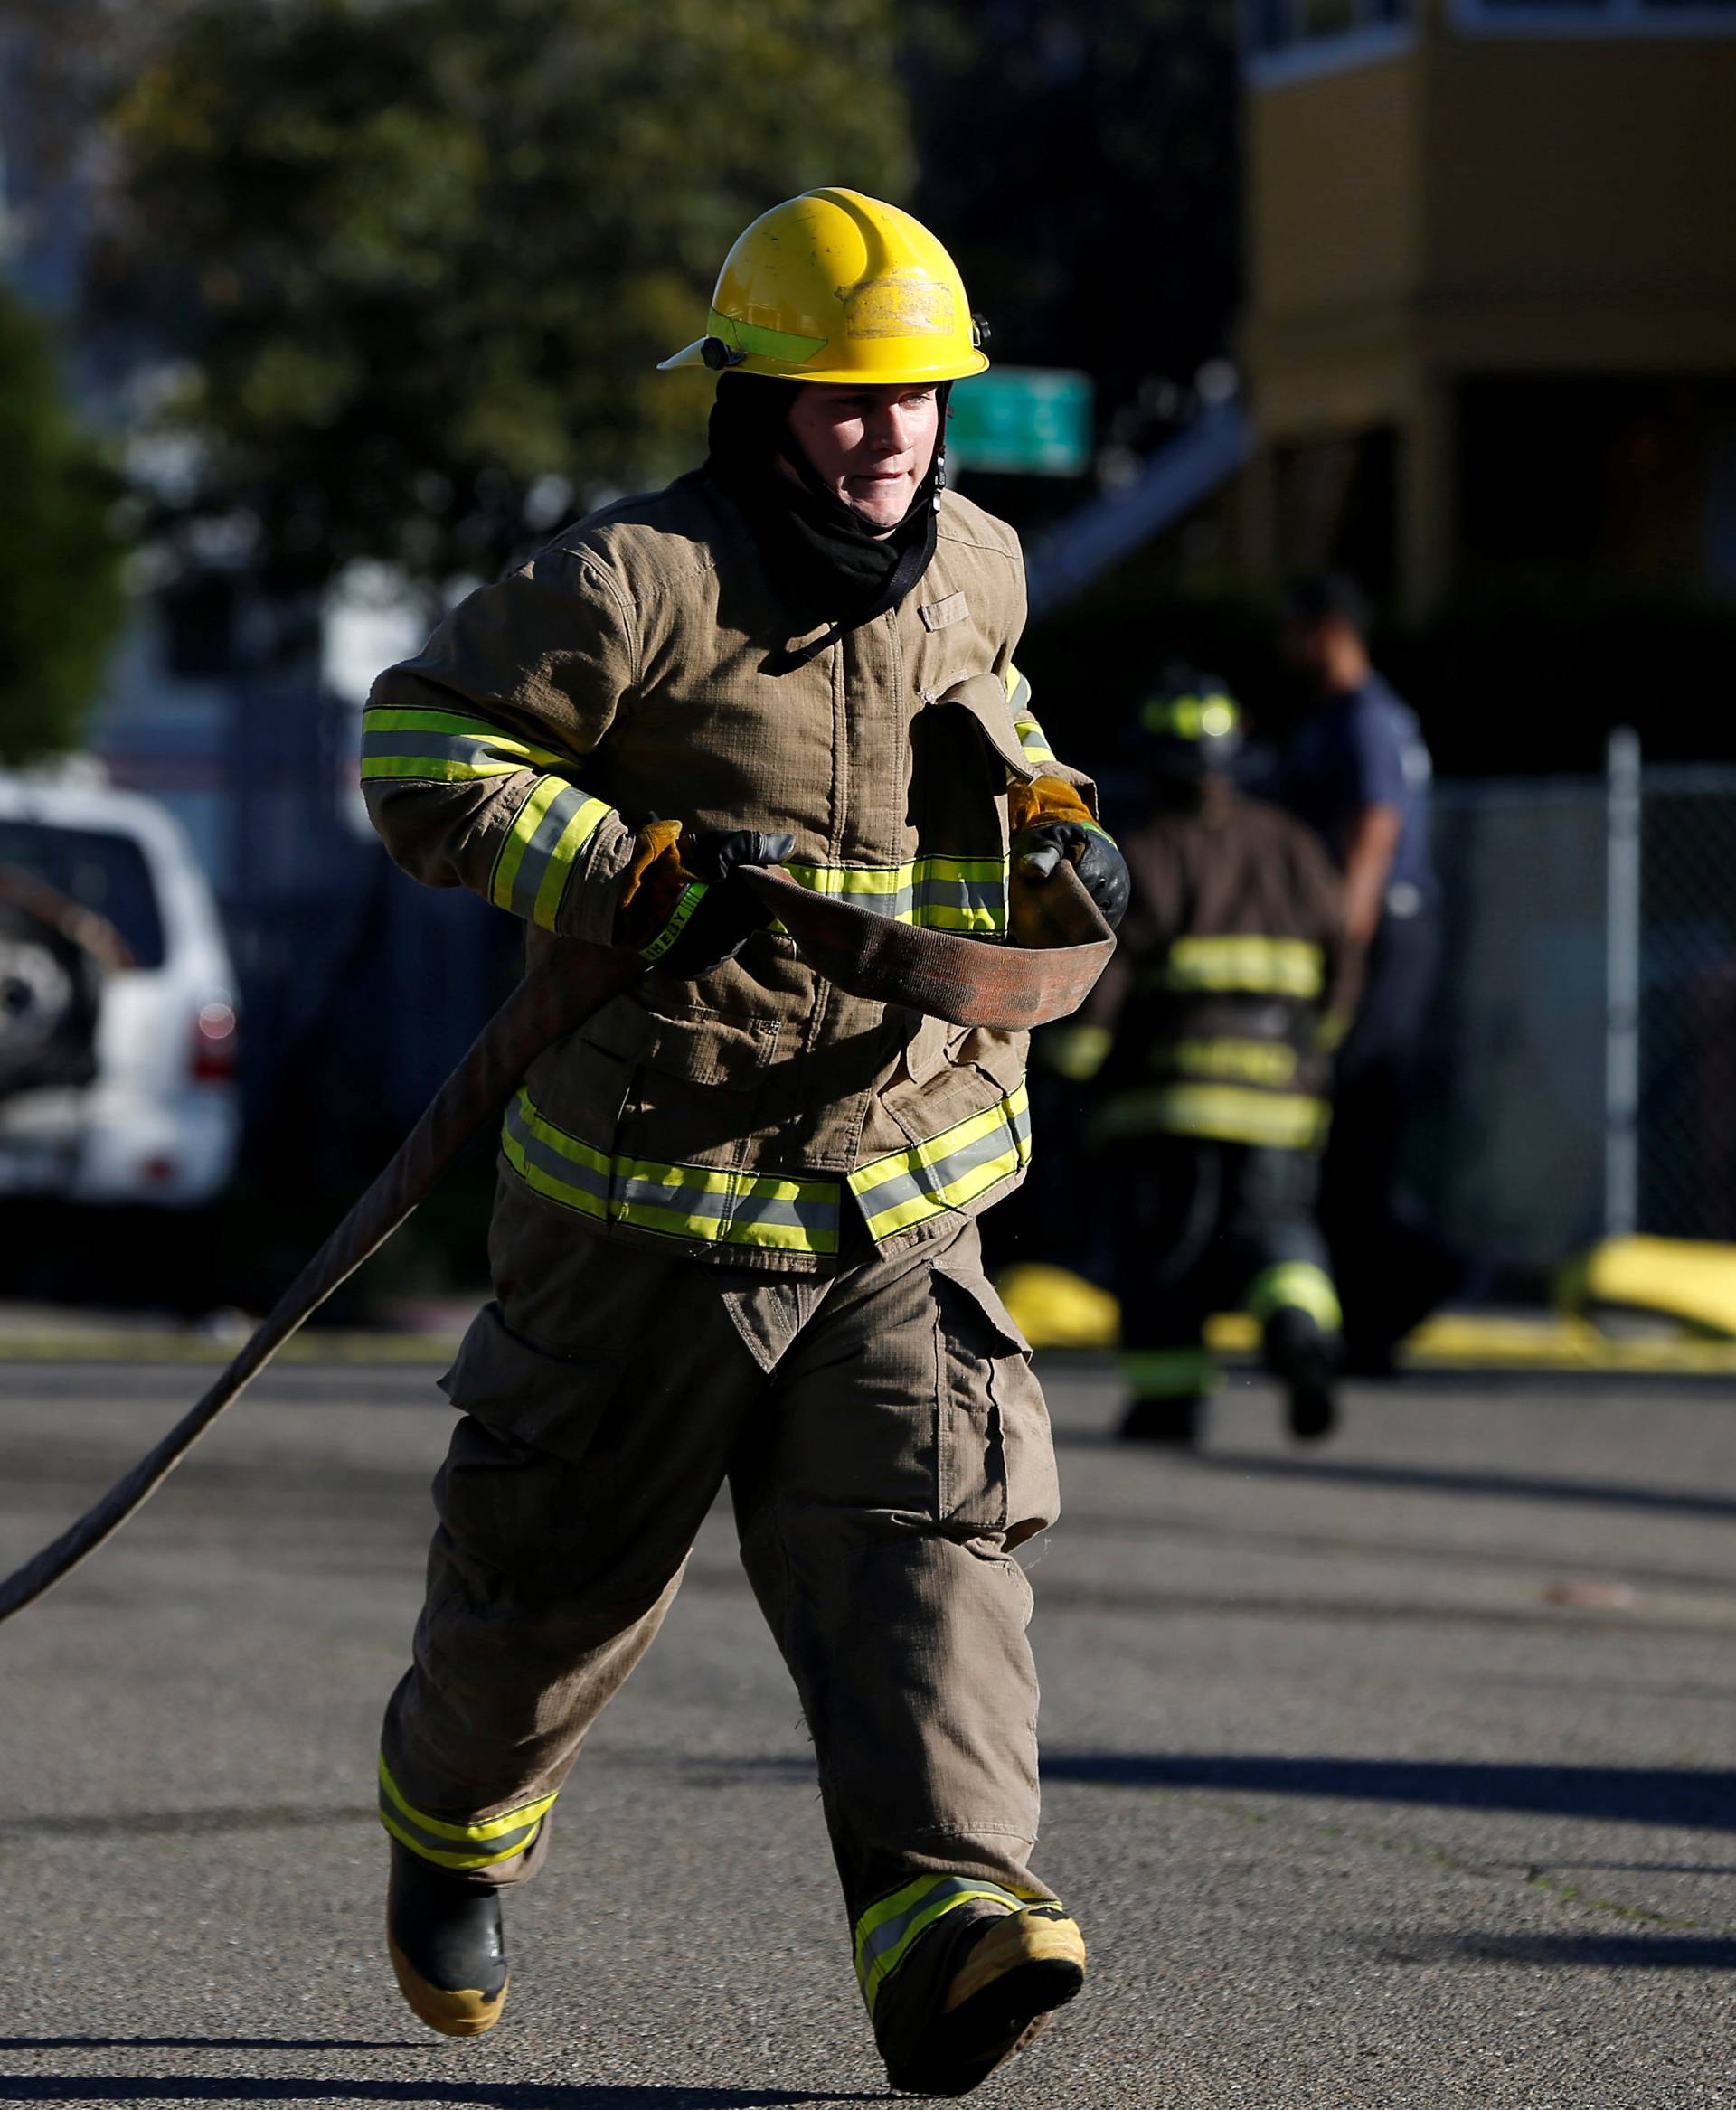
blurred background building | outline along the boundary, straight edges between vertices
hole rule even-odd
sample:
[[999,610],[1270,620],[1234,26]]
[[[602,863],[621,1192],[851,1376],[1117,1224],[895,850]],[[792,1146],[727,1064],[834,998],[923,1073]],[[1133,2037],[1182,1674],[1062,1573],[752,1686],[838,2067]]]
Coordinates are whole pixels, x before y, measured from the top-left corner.
[[1736,253],[1730,202],[1736,193],[1736,13],[1727,6],[1661,0],[1442,0],[1411,8],[1381,0],[1325,7],[1256,0],[1246,72],[1248,278],[1242,344],[1260,444],[1245,491],[1248,562],[1264,573],[1342,566],[1406,616],[1429,616],[1457,592],[1523,572],[1736,590]]

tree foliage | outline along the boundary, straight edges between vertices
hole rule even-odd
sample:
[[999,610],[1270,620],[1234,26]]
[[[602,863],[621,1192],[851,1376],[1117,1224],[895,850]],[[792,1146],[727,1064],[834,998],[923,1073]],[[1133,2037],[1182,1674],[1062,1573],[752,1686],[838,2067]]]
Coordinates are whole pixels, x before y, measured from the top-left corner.
[[121,551],[109,523],[119,489],[93,440],[80,428],[61,397],[50,344],[43,328],[13,299],[0,295],[0,763],[19,764],[75,747],[122,617]]
[[169,413],[198,442],[198,508],[253,516],[268,568],[285,582],[314,583],[353,558],[385,559],[425,580],[492,570],[547,514],[562,479],[578,503],[668,475],[693,460],[711,391],[689,375],[656,375],[655,361],[700,333],[710,286],[729,243],[749,220],[785,196],[832,182],[899,198],[913,174],[890,0],[202,0],[180,14],[117,107],[122,213],[104,252],[108,297],[192,316],[190,378]]

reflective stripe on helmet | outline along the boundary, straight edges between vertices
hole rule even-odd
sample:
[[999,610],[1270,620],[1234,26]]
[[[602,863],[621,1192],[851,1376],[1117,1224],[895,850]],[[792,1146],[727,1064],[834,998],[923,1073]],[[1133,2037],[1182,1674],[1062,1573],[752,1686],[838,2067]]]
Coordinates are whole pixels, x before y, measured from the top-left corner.
[[720,273],[708,314],[708,334],[659,363],[664,370],[717,363],[722,358],[734,372],[836,384],[931,385],[976,373],[988,365],[960,275],[942,244],[910,213],[858,192],[829,187],[788,200],[754,221],[734,242]]

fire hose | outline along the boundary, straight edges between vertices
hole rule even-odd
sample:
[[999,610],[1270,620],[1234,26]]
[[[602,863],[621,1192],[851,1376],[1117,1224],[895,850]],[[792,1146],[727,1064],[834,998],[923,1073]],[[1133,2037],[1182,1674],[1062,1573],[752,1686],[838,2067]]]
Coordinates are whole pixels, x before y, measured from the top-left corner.
[[[495,1014],[385,1167],[196,1404],[136,1465],[60,1537],[0,1583],[0,1622],[33,1603],[75,1569],[135,1514],[191,1448],[329,1295],[414,1211],[465,1144],[504,1106],[533,1060],[626,990],[646,969],[633,952],[565,940],[537,962]],[[1116,940],[1071,868],[1064,863],[1039,886],[1024,888],[1025,913],[1014,922],[1018,943],[996,943],[927,931],[807,890],[772,870],[742,870],[736,881],[751,888],[818,974],[850,994],[932,1015],[960,1026],[1020,1031],[1068,1015],[1084,1000],[1107,963]]]

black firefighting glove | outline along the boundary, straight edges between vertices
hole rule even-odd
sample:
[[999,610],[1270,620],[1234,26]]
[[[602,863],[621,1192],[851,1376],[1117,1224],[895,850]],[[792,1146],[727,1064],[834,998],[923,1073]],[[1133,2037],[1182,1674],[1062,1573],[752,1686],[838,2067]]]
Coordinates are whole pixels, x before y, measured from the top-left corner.
[[776,865],[788,857],[795,848],[795,837],[788,833],[748,830],[721,830],[681,836],[678,847],[684,883],[662,928],[639,948],[643,959],[661,971],[684,978],[696,978],[735,956],[749,937],[772,921],[772,916],[745,887],[731,882],[739,867]]
[[1111,929],[1118,925],[1127,907],[1130,890],[1129,870],[1113,839],[1094,822],[1068,819],[1042,819],[1019,830],[1011,839],[1010,854],[1014,871],[1041,880],[1052,876],[1063,858],[1072,863],[1083,885]]

